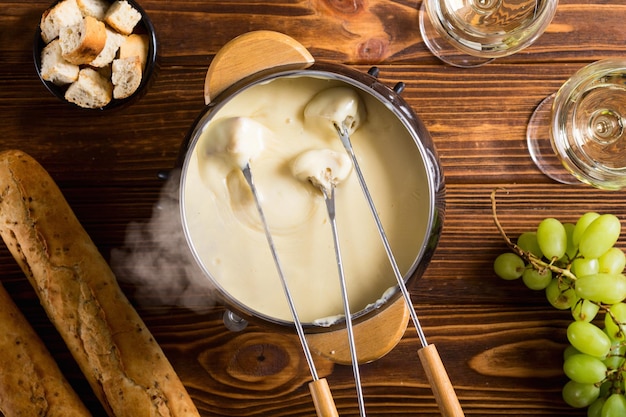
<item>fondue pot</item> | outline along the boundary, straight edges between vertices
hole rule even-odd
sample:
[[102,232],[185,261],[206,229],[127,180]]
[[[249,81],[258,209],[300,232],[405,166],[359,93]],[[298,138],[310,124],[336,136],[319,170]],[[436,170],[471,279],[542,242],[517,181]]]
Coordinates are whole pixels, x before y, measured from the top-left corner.
[[[444,216],[444,179],[431,137],[418,117],[401,97],[402,82],[391,88],[379,82],[376,67],[365,74],[343,65],[316,62],[304,47],[291,38],[275,32],[261,31],[242,35],[229,43],[216,55],[207,72],[204,92],[206,105],[190,130],[181,149],[181,215],[187,241],[196,260],[230,312],[245,321],[250,320],[281,330],[293,329],[293,321],[273,308],[285,300],[264,302],[282,297],[268,246],[255,211],[246,207],[253,206],[241,174],[236,168],[225,166],[223,155],[212,155],[206,142],[220,129],[214,127],[223,120],[240,116],[252,119],[258,116],[265,121],[289,119],[279,127],[283,133],[291,122],[297,134],[307,134],[295,115],[283,116],[283,112],[300,113],[307,94],[329,87],[347,88],[359,95],[367,109],[367,120],[353,134],[356,156],[363,159],[363,170],[386,228],[394,250],[398,252],[405,282],[409,286],[424,273],[438,242]],[[251,160],[250,165],[259,176],[257,185],[263,195],[261,202],[268,210],[268,224],[277,242],[277,251],[286,264],[293,255],[295,265],[287,265],[286,274],[296,298],[296,309],[306,300],[313,310],[331,298],[320,294],[335,291],[323,280],[328,275],[336,275],[336,261],[329,244],[330,236],[322,194],[310,184],[296,182],[289,174],[289,152],[295,152],[298,139],[277,134],[264,150],[269,155],[262,161]],[[378,339],[401,338],[408,321],[408,316],[388,266],[369,265],[376,258],[381,265],[388,263],[381,248],[375,249],[383,255],[368,253],[379,245],[371,217],[358,217],[365,200],[348,187],[361,190],[348,181],[336,187],[339,231],[344,233],[341,245],[346,254],[346,275],[353,269],[361,274],[347,283],[352,287],[373,287],[370,299],[356,302],[351,315],[357,327],[377,322]],[[343,331],[345,324],[339,308],[303,314],[303,328],[313,337]],[[342,143],[332,133],[320,143],[340,152]],[[368,282],[364,276],[371,268],[373,276],[384,276],[384,283]],[[328,260],[332,274],[320,273],[320,257]],[[316,229],[303,223],[322,219]],[[326,243],[311,247],[306,244],[316,239]],[[278,132],[279,128],[267,122],[268,131]],[[257,261],[268,262],[271,267],[258,267]],[[304,289],[298,289],[298,279],[306,281]],[[257,273],[267,282],[258,286]],[[296,194],[300,200],[292,206],[291,197]],[[312,237],[301,231],[315,230]],[[281,140],[288,145],[276,147]],[[392,347],[386,339],[385,350]],[[329,283],[338,280],[331,276]]]

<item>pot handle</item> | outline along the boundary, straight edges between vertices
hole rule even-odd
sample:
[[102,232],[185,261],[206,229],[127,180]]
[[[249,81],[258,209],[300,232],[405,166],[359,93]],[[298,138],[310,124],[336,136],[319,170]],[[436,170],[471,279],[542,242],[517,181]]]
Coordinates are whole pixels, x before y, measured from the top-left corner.
[[315,408],[317,417],[338,417],[338,413],[328,384],[326,378],[321,378],[309,383],[309,387]]
[[227,88],[242,79],[258,72],[275,67],[287,65],[301,65],[303,69],[314,63],[314,58],[304,46],[289,36],[275,31],[262,30],[245,33],[231,40],[220,49],[213,59],[209,67],[205,78],[204,91],[205,104],[209,104],[214,98]]

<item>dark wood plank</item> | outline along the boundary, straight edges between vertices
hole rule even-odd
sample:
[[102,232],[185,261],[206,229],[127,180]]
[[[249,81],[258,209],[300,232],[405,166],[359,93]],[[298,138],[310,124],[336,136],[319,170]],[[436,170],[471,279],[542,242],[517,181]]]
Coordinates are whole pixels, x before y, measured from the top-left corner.
[[[437,345],[467,416],[585,416],[585,411],[572,409],[561,401],[561,355],[570,314],[550,308],[541,293],[525,289],[520,282],[503,282],[494,276],[491,266],[494,257],[506,248],[491,218],[490,192],[498,186],[508,190],[498,193],[500,219],[511,237],[535,227],[543,217],[553,216],[569,222],[587,210],[613,213],[626,220],[626,202],[622,194],[599,191],[586,186],[564,186],[552,183],[533,166],[525,147],[525,126],[535,106],[579,68],[597,59],[624,55],[626,5],[613,1],[561,0],[553,23],[536,44],[517,55],[469,71],[448,67],[433,58],[422,43],[417,26],[418,1],[331,1],[314,0],[184,1],[143,0],[157,29],[160,43],[160,67],[148,94],[130,108],[104,115],[83,112],[58,102],[42,86],[34,70],[31,47],[37,22],[48,1],[5,1],[0,21],[0,149],[19,148],[35,156],[58,182],[77,215],[107,259],[124,245],[129,224],[149,222],[164,183],[157,175],[175,165],[181,143],[203,106],[202,88],[207,67],[220,47],[240,33],[260,29],[278,30],[299,39],[317,59],[346,64],[365,72],[372,65],[380,66],[380,80],[392,87],[398,80],[407,83],[402,95],[427,126],[437,147],[447,181],[446,214],[441,242],[425,275],[412,288],[412,297],[429,341]],[[121,274],[120,283],[165,351],[204,416],[292,416],[315,415],[307,385],[310,377],[295,335],[254,324],[240,334],[227,331],[221,322],[224,309],[210,293],[200,293],[188,302],[196,306],[214,305],[199,313],[145,293]],[[385,357],[361,367],[367,411],[370,416],[440,415],[416,354],[419,342],[411,325],[399,345]],[[97,416],[104,415],[67,350],[38,305],[34,292],[3,245],[0,249],[0,278],[43,339],[78,392]],[[316,357],[322,375],[328,379],[342,417],[358,415],[351,369]],[[177,279],[182,275],[178,269],[154,269],[152,274]]]

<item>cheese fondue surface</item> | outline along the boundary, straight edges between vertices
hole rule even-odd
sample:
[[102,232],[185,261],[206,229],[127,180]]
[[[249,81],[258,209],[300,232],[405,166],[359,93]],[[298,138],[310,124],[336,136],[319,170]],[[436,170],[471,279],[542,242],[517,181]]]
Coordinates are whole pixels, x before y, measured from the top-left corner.
[[[427,175],[420,152],[407,129],[394,114],[375,98],[339,80],[304,76],[282,77],[241,90],[213,114],[190,149],[181,184],[183,214],[187,237],[198,261],[222,292],[255,315],[280,321],[293,321],[253,197],[242,173],[241,155],[248,157],[255,184],[299,318],[306,323],[333,321],[328,317],[341,317],[344,311],[332,235],[323,195],[319,188],[294,173],[294,164],[303,153],[310,152],[308,158],[346,152],[334,128],[311,126],[312,121],[305,118],[305,109],[317,93],[333,87],[349,87],[361,97],[359,126],[351,135],[351,142],[401,271],[405,274],[413,266],[427,238],[431,206]],[[343,162],[342,176],[335,189],[336,219],[351,312],[355,313],[382,298],[396,282],[370,210],[350,161],[347,168]],[[245,149],[241,136],[247,134],[236,126],[254,126],[253,151]],[[230,136],[237,139],[230,150],[223,137]],[[325,123],[323,117],[314,123]]]

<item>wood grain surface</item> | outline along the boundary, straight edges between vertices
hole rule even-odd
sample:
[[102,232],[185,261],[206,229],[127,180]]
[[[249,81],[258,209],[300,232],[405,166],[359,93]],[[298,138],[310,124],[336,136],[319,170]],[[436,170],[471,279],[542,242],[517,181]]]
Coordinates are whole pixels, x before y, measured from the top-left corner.
[[[555,18],[547,31],[531,48],[480,68],[460,69],[443,65],[428,52],[420,37],[417,18],[420,0],[248,0],[140,1],[155,25],[159,42],[159,68],[147,94],[130,107],[104,114],[78,110],[53,98],[39,80],[33,65],[32,45],[39,19],[48,1],[3,1],[0,17],[0,149],[18,148],[32,155],[51,173],[101,252],[110,260],[127,245],[127,231],[149,223],[159,203],[164,183],[157,175],[175,166],[181,142],[204,105],[203,88],[205,75],[212,58],[225,43],[241,33],[262,29],[282,32],[300,41],[317,60],[343,63],[366,72],[372,64],[380,67],[380,79],[390,86],[401,80],[407,84],[402,94],[432,134],[446,177],[447,193],[444,229],[437,251],[425,275],[410,290],[428,340],[436,345],[467,416],[586,416],[585,411],[569,408],[559,394],[565,380],[561,370],[569,313],[551,309],[541,293],[525,289],[521,282],[505,282],[495,278],[491,267],[494,257],[506,248],[491,219],[490,192],[497,187],[507,188],[498,194],[500,220],[511,237],[532,228],[545,216],[572,222],[585,211],[611,212],[626,220],[626,198],[623,193],[599,191],[583,185],[567,186],[554,183],[536,170],[525,148],[525,126],[535,106],[579,68],[601,58],[625,56],[625,1],[591,0],[560,0]],[[296,335],[253,323],[242,332],[229,332],[222,323],[223,307],[209,290],[187,295],[184,307],[174,305],[180,300],[154,297],[160,286],[177,280],[183,272],[178,267],[159,265],[148,271],[150,276],[165,278],[165,283],[146,288],[118,273],[124,290],[164,350],[203,416],[315,416],[308,385],[311,378]],[[360,367],[367,412],[370,416],[437,416],[438,409],[417,355],[420,344],[410,323],[404,336],[388,355]],[[65,347],[38,304],[34,292],[4,246],[0,250],[0,280],[56,358],[65,375],[96,417],[104,414]],[[352,369],[316,355],[317,371],[329,382],[340,416],[358,416]],[[150,234],[137,234],[142,247],[153,245]]]

